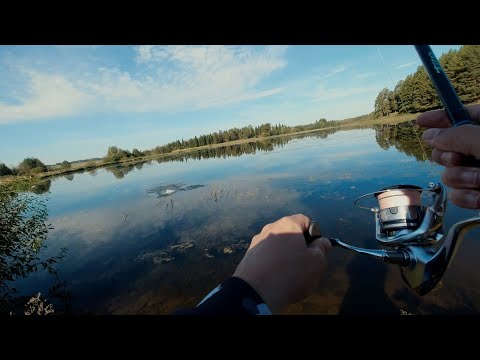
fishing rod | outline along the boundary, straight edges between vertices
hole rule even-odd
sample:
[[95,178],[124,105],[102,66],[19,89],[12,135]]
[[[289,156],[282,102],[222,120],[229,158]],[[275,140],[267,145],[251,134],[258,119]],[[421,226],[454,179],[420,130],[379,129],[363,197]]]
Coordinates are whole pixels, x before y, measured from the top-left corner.
[[476,122],[472,121],[468,113],[463,105],[450,81],[429,45],[414,45],[415,48],[426,70],[429,77],[432,82],[441,101],[444,106],[453,127],[468,124],[478,125]]
[[[419,295],[424,296],[434,289],[444,274],[455,255],[466,233],[472,228],[480,225],[480,216],[470,218],[456,223],[445,233],[444,219],[447,203],[447,192],[445,186],[440,183],[431,182],[424,188],[413,185],[400,184],[387,187],[377,191],[360,196],[354,202],[355,206],[374,212],[377,241],[388,249],[369,249],[352,246],[336,238],[328,238],[333,246],[337,246],[382,260],[387,263],[399,265],[403,281]],[[454,127],[469,124],[479,125],[472,121],[429,45],[419,45],[415,47]],[[322,236],[318,222],[312,221],[308,229],[304,234],[307,244]],[[378,202],[378,206],[368,207],[358,204],[369,196],[374,196]],[[479,166],[479,160],[472,158],[468,160],[470,166]]]
[[[462,103],[444,70],[429,45],[415,45],[415,48],[426,70],[429,77],[432,82],[450,120],[453,127],[464,125],[479,125],[479,123],[472,120]],[[473,156],[464,156],[462,160],[463,166],[480,167],[480,160],[475,159]]]

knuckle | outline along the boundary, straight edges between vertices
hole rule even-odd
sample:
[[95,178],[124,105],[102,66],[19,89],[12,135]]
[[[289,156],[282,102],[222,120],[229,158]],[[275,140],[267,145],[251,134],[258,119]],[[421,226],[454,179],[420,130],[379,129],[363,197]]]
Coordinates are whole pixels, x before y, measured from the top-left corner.
[[476,196],[474,203],[475,209],[480,209],[480,193],[477,193]]
[[267,224],[262,228],[261,233],[268,232],[272,225],[273,224]]
[[472,177],[473,185],[478,188],[479,186],[480,188],[480,170],[475,169],[477,170],[472,171]]
[[292,222],[292,220],[290,216],[285,216],[281,218],[277,221],[277,223],[278,225],[284,227],[288,224]]
[[441,178],[442,181],[445,185],[450,186],[451,184],[451,171],[448,169],[447,169],[442,173]]

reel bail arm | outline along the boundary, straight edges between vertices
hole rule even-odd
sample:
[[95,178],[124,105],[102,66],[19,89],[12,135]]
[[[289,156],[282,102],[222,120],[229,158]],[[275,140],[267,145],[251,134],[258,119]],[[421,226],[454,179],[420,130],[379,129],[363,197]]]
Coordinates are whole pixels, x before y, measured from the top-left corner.
[[[423,296],[433,290],[444,274],[452,260],[465,234],[472,228],[480,225],[480,216],[460,221],[453,225],[445,236],[443,217],[445,213],[446,199],[446,190],[443,185],[430,183],[429,187],[425,189],[408,185],[397,185],[372,193],[361,196],[355,202],[368,195],[374,195],[379,200],[380,208],[364,208],[374,212],[376,221],[376,238],[382,245],[391,247],[391,249],[369,249],[353,246],[343,242],[336,238],[329,238],[332,246],[336,246],[379,259],[387,263],[399,265],[402,277],[406,284],[419,294]],[[408,203],[412,197],[412,192],[429,191],[434,197],[432,203],[428,206],[424,206],[416,200],[414,204]],[[312,221],[308,229],[304,234],[307,244],[318,238],[322,237],[318,222]],[[397,211],[400,206],[411,207],[410,211],[401,212]],[[441,241],[442,245],[438,249],[435,245]],[[381,211],[387,212],[387,216],[381,216]],[[392,197],[385,203],[380,200]],[[411,218],[412,213],[420,218]],[[402,197],[400,192],[404,192],[406,196]],[[388,216],[388,212],[396,216]],[[414,200],[420,198],[413,196]]]

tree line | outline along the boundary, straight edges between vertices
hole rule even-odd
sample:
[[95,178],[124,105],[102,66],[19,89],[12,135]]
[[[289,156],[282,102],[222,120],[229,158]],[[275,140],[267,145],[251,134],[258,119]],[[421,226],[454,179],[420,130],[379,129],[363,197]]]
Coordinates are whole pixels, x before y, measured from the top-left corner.
[[[141,170],[144,165],[149,165],[154,161],[160,164],[168,162],[187,162],[192,159],[197,161],[205,159],[216,158],[238,157],[244,155],[255,154],[260,151],[265,152],[273,151],[275,148],[282,147],[294,139],[300,139],[308,137],[313,137],[319,139],[325,139],[335,133],[344,129],[349,130],[353,128],[363,129],[367,127],[358,124],[347,128],[338,127],[326,129],[320,132],[299,134],[294,136],[272,138],[268,138],[253,142],[249,142],[213,148],[200,148],[194,151],[158,157],[153,160],[141,161],[133,163],[118,163],[105,167],[106,171],[113,174],[117,179],[121,179],[135,169]],[[391,147],[395,148],[408,156],[413,156],[419,161],[424,161],[431,158],[431,149],[425,146],[425,153],[418,144],[418,137],[421,137],[424,130],[410,121],[394,125],[389,125],[385,124],[369,126],[366,128],[374,128],[376,141],[380,148],[387,150]],[[73,180],[73,173],[63,176],[69,180]],[[96,174],[95,170],[89,172],[93,175]]]
[[[405,79],[398,82],[393,90],[385,88],[380,91],[376,98],[374,106],[374,113],[376,117],[387,116],[393,113],[416,113],[441,108],[442,104],[428,75],[423,65],[418,67],[415,73],[408,75]],[[463,103],[471,103],[480,99],[480,45],[465,45],[456,50],[451,50],[440,57],[439,61],[444,70]]]
[[[135,149],[131,151],[113,146],[108,147],[107,153],[101,160],[105,163],[117,162],[122,160],[152,155],[168,154],[176,151],[226,143],[238,140],[259,139],[273,136],[305,131],[358,123],[373,117],[387,116],[395,113],[404,114],[422,112],[443,107],[441,102],[423,66],[419,66],[415,73],[409,75],[403,80],[399,81],[393,90],[386,88],[382,89],[376,98],[373,112],[353,118],[344,120],[332,120],[320,119],[311,124],[292,126],[267,123],[257,126],[248,125],[240,128],[236,127],[226,130],[199,135],[186,140],[182,138],[154,148],[142,151]],[[453,85],[463,103],[475,102],[480,99],[480,45],[466,45],[457,50],[451,50],[440,57],[439,61]],[[0,176],[11,175],[32,175],[50,170],[71,169],[71,163],[64,161],[48,167],[38,159],[33,157],[24,159],[18,166],[11,169],[4,164],[0,162]],[[95,168],[97,163],[91,162],[90,167]]]
[[211,145],[227,143],[233,141],[263,138],[280,135],[309,130],[321,129],[327,127],[334,126],[338,121],[328,121],[325,119],[320,119],[311,124],[293,126],[288,126],[281,124],[272,125],[271,123],[265,123],[255,127],[251,125],[245,126],[241,128],[236,127],[226,130],[195,136],[187,140],[179,139],[166,144],[157,146],[151,150],[139,151],[135,148],[132,152],[113,146],[108,148],[104,161],[107,162],[148,155],[164,154],[168,154],[178,150],[189,149]]
[[[309,134],[301,134],[288,137],[266,138],[259,141],[245,142],[246,143],[227,145],[222,147],[210,148],[200,148],[194,151],[184,153],[172,154],[166,156],[154,158],[154,161],[160,164],[167,162],[188,162],[189,159],[198,160],[213,158],[217,158],[238,157],[244,155],[255,154],[260,151],[265,152],[273,151],[276,147],[282,147],[294,139],[300,139],[306,137],[313,137],[325,139],[330,135],[340,131],[338,127],[334,128],[326,129],[321,132]],[[113,174],[118,180],[135,169],[141,170],[144,164],[151,164],[152,160],[142,161],[132,163],[118,163],[105,167],[106,171]],[[69,178],[65,177],[70,180],[74,177]]]

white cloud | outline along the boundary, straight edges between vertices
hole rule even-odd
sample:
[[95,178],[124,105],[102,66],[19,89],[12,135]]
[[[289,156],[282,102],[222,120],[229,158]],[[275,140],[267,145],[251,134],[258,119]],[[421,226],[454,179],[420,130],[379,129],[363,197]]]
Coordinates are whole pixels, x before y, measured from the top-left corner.
[[412,61],[407,63],[401,64],[395,67],[395,69],[400,69],[409,67],[413,66],[417,64],[417,61]]
[[328,78],[333,76],[339,73],[343,72],[348,68],[344,65],[339,65],[337,66],[325,75],[321,77],[323,78]]
[[0,102],[0,124],[4,124],[14,122],[21,120],[32,120],[71,115],[79,111],[91,100],[89,96],[78,89],[68,80],[64,76],[46,74],[31,70],[27,70],[27,74],[29,77],[29,86],[27,90],[29,98],[22,97],[18,99],[22,103],[18,105],[6,104]]
[[98,68],[94,73],[74,79],[64,74],[48,74],[35,70],[27,70],[30,77],[30,90],[29,97],[22,98],[20,106],[0,102],[0,123],[27,121],[71,115],[84,111],[97,110],[144,112],[159,111],[191,110],[223,105],[272,95],[284,90],[280,87],[261,89],[259,85],[262,80],[271,73],[286,66],[284,58],[285,46],[250,47],[232,46],[140,46],[134,49],[138,72],[129,72],[114,66]]

